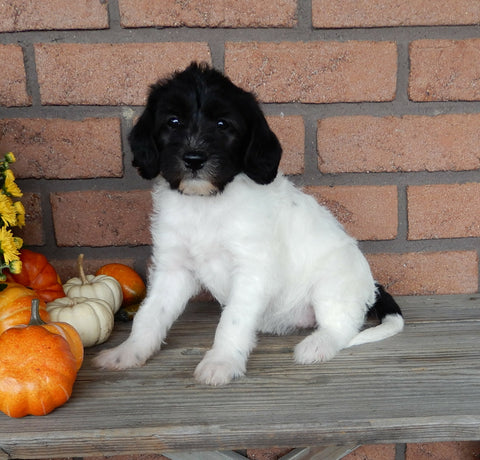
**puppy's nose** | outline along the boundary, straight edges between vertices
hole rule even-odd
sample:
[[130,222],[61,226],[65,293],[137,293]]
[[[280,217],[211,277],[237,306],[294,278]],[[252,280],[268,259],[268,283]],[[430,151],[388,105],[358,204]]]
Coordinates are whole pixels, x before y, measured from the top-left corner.
[[184,154],[183,158],[184,164],[185,162],[186,167],[194,171],[201,169],[204,165],[207,159],[207,157],[205,153],[199,152],[188,152]]

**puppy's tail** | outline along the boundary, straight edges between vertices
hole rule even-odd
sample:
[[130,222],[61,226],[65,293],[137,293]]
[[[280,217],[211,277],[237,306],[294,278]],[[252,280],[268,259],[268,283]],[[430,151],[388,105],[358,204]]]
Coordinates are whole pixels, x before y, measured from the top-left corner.
[[403,329],[404,323],[403,316],[400,308],[393,298],[381,285],[377,284],[377,297],[375,302],[372,306],[369,311],[376,314],[381,323],[380,325],[366,329],[362,331],[350,341],[348,347],[366,343],[379,341],[392,336],[398,333]]

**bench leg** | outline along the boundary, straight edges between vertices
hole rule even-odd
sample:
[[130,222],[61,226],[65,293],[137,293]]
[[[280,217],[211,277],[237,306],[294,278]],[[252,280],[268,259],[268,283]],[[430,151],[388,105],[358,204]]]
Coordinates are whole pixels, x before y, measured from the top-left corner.
[[[318,447],[298,448],[293,450],[278,460],[339,460],[357,448],[359,445],[352,445],[350,446],[332,446]],[[172,460],[246,460],[244,456],[232,451],[210,451],[208,452],[185,452],[162,454]]]
[[316,447],[298,448],[293,450],[278,460],[339,460],[356,449],[358,445],[354,444],[349,446],[332,446]]
[[208,452],[185,452],[162,454],[172,460],[245,460],[246,457],[234,452],[230,451],[212,451]]

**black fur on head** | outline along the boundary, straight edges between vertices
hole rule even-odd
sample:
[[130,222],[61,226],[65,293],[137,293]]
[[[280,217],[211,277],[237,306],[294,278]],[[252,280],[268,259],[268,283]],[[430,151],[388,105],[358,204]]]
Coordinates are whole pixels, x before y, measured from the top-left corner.
[[281,146],[276,136],[270,129],[254,96],[236,86],[224,75],[205,64],[192,63],[188,68],[152,85],[145,110],[129,135],[130,146],[134,156],[133,163],[143,178],[151,179],[161,174],[172,187],[186,194],[201,195],[214,194],[221,190],[238,174],[243,172],[258,184],[268,184],[275,178],[281,155]]

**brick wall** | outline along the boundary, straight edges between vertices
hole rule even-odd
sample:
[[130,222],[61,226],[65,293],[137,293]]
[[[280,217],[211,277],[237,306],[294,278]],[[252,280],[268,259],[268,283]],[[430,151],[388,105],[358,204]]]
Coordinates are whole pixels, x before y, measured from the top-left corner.
[[143,273],[150,253],[147,214],[150,207],[149,182],[141,179],[132,168],[126,137],[145,100],[148,84],[194,60],[206,61],[225,71],[235,83],[256,93],[284,147],[283,170],[333,212],[353,235],[360,239],[377,278],[397,294],[470,293],[479,291],[480,205],[480,41],[479,37],[480,3],[470,0],[448,0],[433,3],[426,0],[233,0],[215,1],[87,0],[11,0],[0,2],[0,155],[11,150],[18,156],[14,168],[24,195],[28,223],[22,234],[25,244],[49,256],[63,278],[73,275],[76,255],[85,252],[90,270],[108,261],[121,260]]

